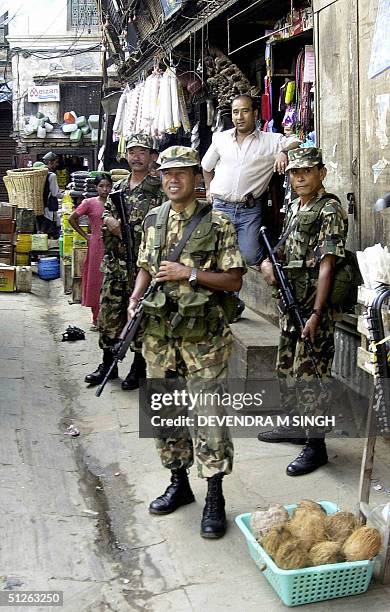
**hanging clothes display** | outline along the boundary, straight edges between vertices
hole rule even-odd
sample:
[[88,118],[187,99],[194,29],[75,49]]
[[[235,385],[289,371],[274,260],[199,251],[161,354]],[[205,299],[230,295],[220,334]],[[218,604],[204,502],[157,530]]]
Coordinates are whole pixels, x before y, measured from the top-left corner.
[[127,85],[119,101],[116,117],[113,128],[113,141],[119,141],[118,151],[125,151],[124,143],[132,133],[144,133],[161,140],[165,134],[175,134],[181,126],[186,134],[190,131],[190,123],[183,89],[176,75],[176,69],[170,66],[163,72],[157,68],[143,81],[131,88]]

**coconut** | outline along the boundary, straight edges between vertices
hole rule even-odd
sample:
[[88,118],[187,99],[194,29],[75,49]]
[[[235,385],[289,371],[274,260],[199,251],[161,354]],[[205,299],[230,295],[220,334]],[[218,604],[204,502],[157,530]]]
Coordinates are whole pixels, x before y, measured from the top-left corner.
[[300,513],[295,513],[294,517],[288,522],[288,528],[293,536],[298,538],[302,543],[306,550],[310,550],[313,545],[326,540],[325,521],[325,515],[320,517],[318,511],[310,512],[312,511],[302,509]]
[[297,513],[300,514],[301,512],[308,511],[312,513],[317,512],[321,516],[326,516],[326,512],[319,503],[310,500],[304,499],[301,500],[292,514],[293,518]]
[[367,560],[371,559],[377,555],[381,547],[382,539],[380,532],[376,529],[371,527],[363,526],[354,531],[345,542],[343,548],[343,553],[347,561],[352,561]]
[[337,512],[326,517],[325,522],[326,531],[328,539],[343,544],[348,537],[360,526],[360,522],[351,512],[341,511],[342,512]]
[[308,557],[307,552],[302,545],[302,543],[296,538],[291,538],[279,546],[274,559],[278,567],[285,570],[298,569],[308,566]]
[[281,545],[292,538],[290,531],[286,528],[286,523],[282,523],[284,524],[277,525],[271,528],[266,534],[261,542],[261,544],[265,551],[273,558]]
[[324,541],[314,545],[309,551],[309,555],[310,565],[315,566],[341,562],[345,560],[341,548],[341,544],[337,542]]
[[256,511],[251,514],[250,519],[250,525],[251,531],[256,540],[261,541],[265,534],[274,526],[287,520],[289,517],[288,513],[282,505],[278,504],[274,504],[264,511]]

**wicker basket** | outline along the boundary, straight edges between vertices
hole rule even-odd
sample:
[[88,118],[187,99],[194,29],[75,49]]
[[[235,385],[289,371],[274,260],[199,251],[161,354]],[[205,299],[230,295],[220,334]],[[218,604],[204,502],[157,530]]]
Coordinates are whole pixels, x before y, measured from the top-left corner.
[[[36,215],[42,215],[44,211],[43,192],[48,172],[47,168],[30,169],[30,168],[23,169],[7,170],[7,177],[9,180],[12,193],[9,200],[20,208],[33,208]],[[9,188],[6,183],[8,193]]]

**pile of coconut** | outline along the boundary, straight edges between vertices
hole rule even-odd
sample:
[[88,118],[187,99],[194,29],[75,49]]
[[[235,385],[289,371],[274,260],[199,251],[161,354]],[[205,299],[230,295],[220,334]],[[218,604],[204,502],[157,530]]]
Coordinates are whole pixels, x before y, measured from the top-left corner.
[[350,512],[342,511],[328,515],[321,505],[311,500],[301,500],[290,516],[283,505],[276,504],[263,511],[256,511],[251,514],[250,523],[252,534],[280,569],[289,570],[348,561],[370,560],[377,555],[381,547],[382,539],[378,529],[366,526],[362,526],[359,520]]

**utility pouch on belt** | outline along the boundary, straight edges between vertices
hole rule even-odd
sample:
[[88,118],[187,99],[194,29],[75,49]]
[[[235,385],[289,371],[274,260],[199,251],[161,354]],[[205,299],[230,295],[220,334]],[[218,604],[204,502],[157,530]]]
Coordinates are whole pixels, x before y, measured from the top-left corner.
[[199,293],[189,293],[180,297],[178,304],[178,311],[174,316],[171,322],[171,328],[169,334],[174,337],[178,337],[188,341],[198,341],[205,338],[207,333],[206,326],[206,306],[209,300],[206,295]]
[[[310,269],[304,267],[304,261],[296,260],[290,262],[288,266],[283,267],[286,276],[291,283],[295,297],[298,302],[301,302],[305,300],[310,289]],[[315,276],[318,276],[318,270],[314,267],[312,270]]]
[[165,293],[160,290],[151,295],[149,298],[143,300],[143,308],[145,315],[148,315],[145,330],[150,335],[157,338],[163,338],[166,336],[167,328],[167,319],[169,315],[169,310]]

